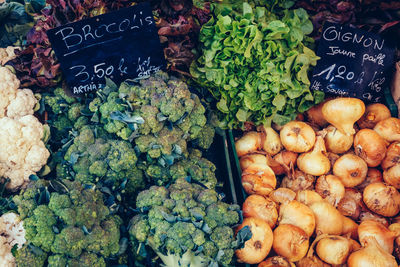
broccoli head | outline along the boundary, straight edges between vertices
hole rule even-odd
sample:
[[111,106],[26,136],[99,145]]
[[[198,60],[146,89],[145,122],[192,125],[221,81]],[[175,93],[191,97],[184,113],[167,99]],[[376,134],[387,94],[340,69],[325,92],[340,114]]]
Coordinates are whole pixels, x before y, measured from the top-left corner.
[[16,262],[16,266],[21,267],[43,267],[47,258],[47,254],[39,248],[33,246],[29,244],[24,244],[23,247],[16,251],[16,256],[15,254]]
[[194,149],[189,152],[187,157],[181,159],[176,161],[174,160],[168,161],[168,158],[162,158],[156,162],[147,161],[146,164],[143,163],[139,166],[144,170],[146,175],[152,179],[157,185],[164,185],[179,178],[185,178],[190,177],[192,180],[202,184],[208,188],[215,188],[217,184],[217,179],[215,175],[216,166],[210,161],[202,157],[201,151]]
[[[119,88],[107,86],[98,92],[98,96],[89,105],[89,109],[96,114],[107,132],[115,134],[125,140],[134,141],[141,153],[145,153],[152,158],[157,158],[174,155],[181,156],[185,154],[188,141],[194,141],[201,148],[207,149],[211,145],[214,135],[213,128],[207,124],[207,119],[205,115],[205,109],[198,96],[190,92],[185,82],[174,77],[170,77],[165,73],[159,72],[150,77],[137,82],[127,81],[121,84]],[[202,133],[203,129],[207,130]]]
[[[22,191],[15,199],[21,217],[24,221],[24,227],[26,231],[26,238],[31,247],[27,246],[17,252],[17,261],[32,261],[30,258],[32,253],[42,255],[48,262],[49,266],[105,266],[105,259],[118,253],[119,249],[121,219],[117,215],[112,215],[109,208],[103,203],[103,193],[91,187],[86,186],[77,181],[64,180],[60,181],[41,182],[40,181]],[[29,266],[43,266],[43,264]],[[40,250],[42,254],[35,252]],[[37,250],[28,249],[32,247]]]
[[[88,184],[99,184],[103,187],[106,187],[117,193],[124,193],[124,196],[129,196],[133,199],[137,191],[143,188],[145,184],[142,171],[136,168],[137,157],[135,151],[130,143],[124,140],[114,139],[110,136],[106,136],[98,137],[97,133],[91,126],[87,125],[80,129],[79,135],[74,138],[73,142],[64,154],[63,159],[58,164],[56,168],[58,177],[66,177],[71,176],[76,180]],[[59,152],[62,154],[63,150]]]
[[236,205],[230,205],[221,201],[215,189],[206,189],[201,185],[189,182],[183,178],[179,178],[168,187],[153,186],[147,190],[140,192],[137,198],[136,207],[142,212],[131,219],[129,231],[133,244],[141,242],[150,246],[160,257],[166,266],[207,266],[212,263],[216,263],[225,266],[232,264],[232,259],[234,252],[238,245],[232,228],[240,222],[240,207]]

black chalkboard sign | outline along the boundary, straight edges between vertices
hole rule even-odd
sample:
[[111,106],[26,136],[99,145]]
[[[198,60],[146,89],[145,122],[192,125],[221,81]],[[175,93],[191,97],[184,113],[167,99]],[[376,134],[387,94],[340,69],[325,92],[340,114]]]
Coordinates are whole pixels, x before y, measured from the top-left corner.
[[324,26],[317,53],[320,58],[313,72],[313,76],[311,82],[311,89],[316,90],[320,90],[330,94],[360,98],[368,102],[380,102],[384,100],[384,96],[383,89],[386,87],[392,73],[394,63],[395,49],[388,41],[375,34],[367,32],[363,30],[343,25],[326,22]]
[[64,25],[47,31],[49,39],[58,59],[67,82],[73,95],[78,95],[102,88],[105,84],[105,78],[107,77],[118,83],[124,80],[145,77],[165,67],[165,60],[157,32],[150,5],[146,2],[134,6],[91,18]]

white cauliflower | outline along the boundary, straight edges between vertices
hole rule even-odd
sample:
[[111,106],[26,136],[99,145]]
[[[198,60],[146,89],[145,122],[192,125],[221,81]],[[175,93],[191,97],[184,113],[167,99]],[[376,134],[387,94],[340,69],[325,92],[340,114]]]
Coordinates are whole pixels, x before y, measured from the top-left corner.
[[19,249],[26,242],[25,235],[25,230],[23,227],[23,222],[17,214],[11,212],[5,214],[0,217],[0,267],[15,267],[15,260],[11,252],[11,250],[16,244]]
[[34,110],[37,100],[31,90],[27,89],[18,89],[20,84],[18,79],[8,68],[0,67],[0,177],[10,178],[10,182],[6,185],[9,190],[17,190],[26,185],[29,181],[29,176],[36,173],[45,165],[50,154],[42,140],[44,136],[44,128],[37,118],[33,116]]
[[[6,48],[0,48],[0,65],[4,65],[9,61],[15,58],[16,57],[15,53],[15,49],[19,49],[16,47],[9,46]],[[1,3],[3,2],[0,0],[0,4]]]

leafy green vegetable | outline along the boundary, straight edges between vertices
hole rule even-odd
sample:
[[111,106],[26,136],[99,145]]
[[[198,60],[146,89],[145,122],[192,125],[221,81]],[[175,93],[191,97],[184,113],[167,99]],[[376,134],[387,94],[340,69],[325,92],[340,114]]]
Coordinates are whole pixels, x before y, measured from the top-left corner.
[[[27,34],[33,26],[33,20],[30,14],[38,12],[45,6],[45,0],[27,0],[25,1],[11,1],[0,4],[0,47],[5,47],[14,45],[21,46],[24,44]],[[26,2],[23,4],[21,3]]]
[[[226,4],[221,6],[215,5],[214,17],[202,27],[200,35],[200,57],[191,66],[191,73],[195,81],[208,89],[217,100],[217,108],[219,112],[220,127],[225,128],[242,127],[245,121],[253,121],[256,125],[263,124],[268,124],[272,121],[279,124],[283,124],[294,119],[298,112],[303,112],[313,105],[322,101],[324,96],[322,92],[312,92],[309,88],[310,82],[307,76],[311,66],[315,66],[318,58],[310,48],[313,40],[306,36],[311,33],[313,28],[306,11],[302,9],[290,10],[284,10],[274,13],[270,11],[277,6],[277,1],[272,2],[266,7],[256,6],[266,1],[254,1],[250,4],[244,2],[239,9],[237,3],[230,6]],[[289,1],[285,1],[279,7],[290,6]]]

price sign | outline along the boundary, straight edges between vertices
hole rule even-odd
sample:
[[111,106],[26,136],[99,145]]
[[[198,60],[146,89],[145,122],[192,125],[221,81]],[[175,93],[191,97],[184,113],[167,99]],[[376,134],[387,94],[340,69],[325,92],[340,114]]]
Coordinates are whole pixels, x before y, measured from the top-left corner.
[[105,78],[107,77],[118,83],[126,79],[143,78],[165,67],[165,60],[153,18],[151,8],[148,3],[142,3],[134,6],[84,20],[79,21],[49,30],[47,34],[58,59],[67,82],[73,95],[78,95],[102,88],[105,84]]
[[395,53],[395,48],[379,35],[371,33],[355,28],[343,25],[326,22],[322,34],[317,54],[321,58],[318,62],[313,72],[313,76],[311,82],[311,89],[316,90],[320,90],[332,94],[342,96],[356,97],[369,102],[378,102],[383,101],[384,97],[383,90],[389,81],[393,69]]

